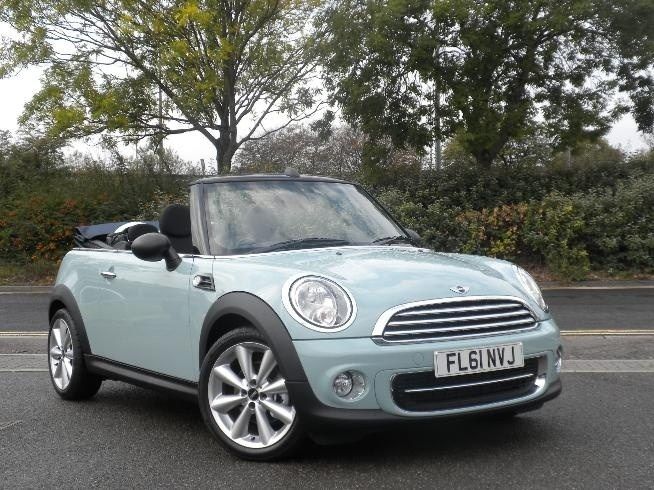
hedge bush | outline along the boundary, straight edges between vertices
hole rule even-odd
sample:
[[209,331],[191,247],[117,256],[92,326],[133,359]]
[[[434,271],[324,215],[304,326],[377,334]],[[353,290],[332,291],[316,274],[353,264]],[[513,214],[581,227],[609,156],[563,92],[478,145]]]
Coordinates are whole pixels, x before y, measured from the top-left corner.
[[186,185],[191,177],[164,177],[136,171],[124,172],[98,168],[72,171],[60,170],[36,177],[18,186],[16,191],[0,200],[0,261],[12,263],[47,261],[59,261],[72,246],[74,227],[87,224],[138,219],[157,219],[159,212],[166,203],[186,200],[187,189]]
[[[654,153],[634,157],[595,162],[587,160],[569,167],[553,161],[546,165],[501,166],[485,171],[464,164],[454,165],[437,172],[428,170],[396,179],[390,188],[370,188],[404,225],[419,232],[427,245],[437,250],[487,255],[516,261],[527,266],[541,266],[563,279],[583,279],[593,269],[617,274],[622,271],[650,273],[654,272]],[[81,224],[138,219],[155,219],[165,204],[187,201],[187,185],[194,171],[172,157],[167,169],[162,170],[152,154],[130,162],[118,161],[108,166],[85,159],[67,162],[49,150],[43,158],[30,156],[25,149],[14,146],[3,152],[0,137],[0,262],[7,264],[34,264],[58,261],[72,245],[73,228]]]
[[552,192],[542,198],[524,203],[506,204],[478,210],[447,206],[440,198],[427,205],[416,200],[410,193],[394,189],[381,192],[378,197],[402,223],[420,233],[426,245],[437,250],[485,255],[517,261],[530,265],[544,265],[555,275],[563,279],[577,280],[585,278],[591,269],[602,269],[612,272],[635,270],[650,274],[654,269],[654,173],[621,181],[612,187],[565,195],[558,191]]

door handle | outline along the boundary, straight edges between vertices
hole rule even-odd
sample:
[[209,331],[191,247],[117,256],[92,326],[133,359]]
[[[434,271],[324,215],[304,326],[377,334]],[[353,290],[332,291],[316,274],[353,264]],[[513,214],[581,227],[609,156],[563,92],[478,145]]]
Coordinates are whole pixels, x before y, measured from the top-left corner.
[[195,276],[192,281],[193,286],[196,288],[211,291],[215,291],[214,279],[212,275],[205,275],[201,274]]
[[99,273],[101,274],[100,275],[107,279],[112,279],[116,278],[116,274],[114,272],[108,271],[103,271]]

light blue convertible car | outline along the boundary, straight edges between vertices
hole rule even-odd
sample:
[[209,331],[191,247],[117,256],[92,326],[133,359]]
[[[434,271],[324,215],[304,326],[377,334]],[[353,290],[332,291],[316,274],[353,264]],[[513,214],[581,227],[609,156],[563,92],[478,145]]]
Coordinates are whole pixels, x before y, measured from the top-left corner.
[[190,206],[168,205],[157,224],[129,223],[104,241],[95,237],[93,247],[74,248],[63,260],[50,302],[49,364],[54,390],[68,400],[92,397],[107,378],[176,392],[197,400],[209,429],[224,445],[243,458],[263,460],[286,456],[308,435],[321,442],[394,424],[479,413],[513,414],[537,408],[560,393],[561,350],[559,332],[534,280],[521,268],[501,260],[432,251],[419,246],[419,237],[396,222],[368,193],[356,184],[327,178],[302,176],[289,169],[284,175],[231,176],[201,179],[190,186]]

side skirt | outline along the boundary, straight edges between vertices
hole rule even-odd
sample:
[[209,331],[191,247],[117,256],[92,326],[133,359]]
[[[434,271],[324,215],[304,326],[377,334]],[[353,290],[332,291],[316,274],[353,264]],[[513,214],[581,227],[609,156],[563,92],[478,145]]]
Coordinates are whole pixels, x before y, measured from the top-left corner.
[[175,394],[182,397],[192,400],[197,401],[198,395],[198,384],[192,382],[125,364],[102,357],[89,354],[85,354],[84,357],[86,366],[89,371],[102,377],[108,379],[122,381],[146,388],[150,388]]

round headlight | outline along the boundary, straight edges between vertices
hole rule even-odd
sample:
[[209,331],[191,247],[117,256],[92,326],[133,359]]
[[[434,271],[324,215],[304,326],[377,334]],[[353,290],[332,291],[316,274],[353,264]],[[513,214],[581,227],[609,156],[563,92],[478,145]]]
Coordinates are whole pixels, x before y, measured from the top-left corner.
[[317,276],[306,276],[294,281],[289,290],[290,305],[292,309],[291,313],[296,313],[307,327],[330,331],[345,328],[353,313],[353,303],[346,291],[333,281]]
[[546,312],[548,311],[548,307],[544,300],[540,289],[536,282],[529,273],[519,266],[514,265],[516,276],[523,290],[530,295],[539,306]]

